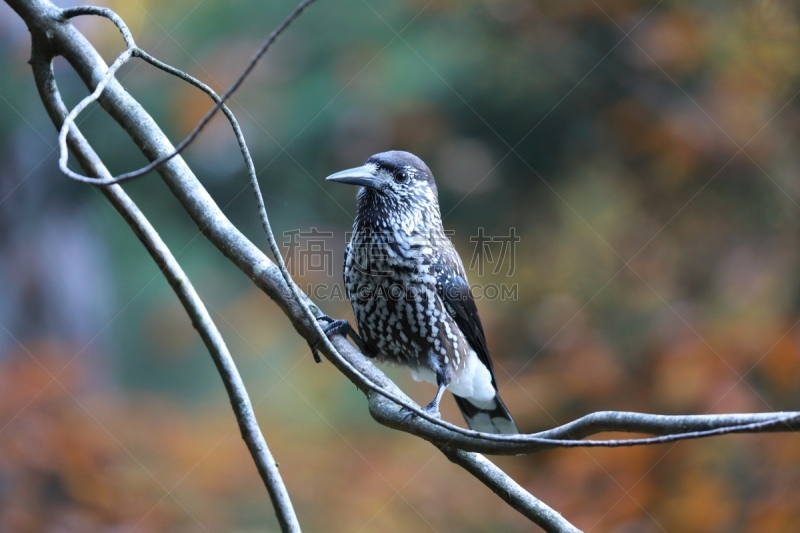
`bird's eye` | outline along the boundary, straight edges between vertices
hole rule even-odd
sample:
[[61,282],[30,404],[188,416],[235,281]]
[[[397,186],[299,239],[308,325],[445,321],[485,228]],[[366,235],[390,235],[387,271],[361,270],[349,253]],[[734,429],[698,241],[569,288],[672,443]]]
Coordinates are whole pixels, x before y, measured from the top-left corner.
[[396,182],[401,183],[402,183],[408,180],[409,176],[408,172],[405,170],[400,170],[395,173],[394,178]]

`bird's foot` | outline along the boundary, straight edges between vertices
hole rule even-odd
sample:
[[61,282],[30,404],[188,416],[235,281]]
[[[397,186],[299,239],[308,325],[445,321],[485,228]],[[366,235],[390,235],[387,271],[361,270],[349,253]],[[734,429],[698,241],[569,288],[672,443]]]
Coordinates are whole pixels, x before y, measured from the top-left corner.
[[[348,321],[343,319],[339,320],[334,319],[326,315],[323,315],[317,318],[317,319],[321,326],[324,334],[328,337],[332,335],[342,333],[346,334],[348,329],[352,329]],[[315,362],[320,363],[321,359],[318,348],[320,341],[318,341],[311,345],[311,351]]]
[[334,319],[326,315],[317,318],[318,321],[325,322],[327,323],[322,326],[323,332],[328,336],[336,334],[348,334],[352,329],[352,327],[346,319]]
[[[350,336],[362,352],[366,355],[370,353],[363,340],[355,331],[350,323],[345,319],[334,319],[326,315],[322,315],[316,319],[321,323],[323,331],[327,337],[338,334]],[[315,362],[320,363],[321,359],[319,353],[318,348],[320,341],[310,346]]]
[[425,413],[437,419],[441,419],[441,415],[439,409],[439,402],[437,398],[425,407],[423,410]]
[[[437,399],[433,399],[435,400],[422,409],[423,412],[432,417],[437,419],[441,419],[441,416]],[[403,422],[407,423],[414,418],[418,416],[418,414],[410,410],[405,407],[401,406],[401,411],[405,411],[403,415]]]

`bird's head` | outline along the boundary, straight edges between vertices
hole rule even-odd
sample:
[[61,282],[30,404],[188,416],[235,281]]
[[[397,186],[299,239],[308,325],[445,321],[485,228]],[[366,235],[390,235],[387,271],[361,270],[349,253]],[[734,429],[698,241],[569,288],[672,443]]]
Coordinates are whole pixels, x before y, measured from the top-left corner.
[[414,215],[421,211],[434,211],[438,216],[438,192],[431,171],[421,159],[411,153],[400,151],[389,151],[374,155],[362,166],[339,172],[327,177],[328,181],[362,186],[358,193],[359,211],[366,209],[383,212],[387,215],[396,214]]

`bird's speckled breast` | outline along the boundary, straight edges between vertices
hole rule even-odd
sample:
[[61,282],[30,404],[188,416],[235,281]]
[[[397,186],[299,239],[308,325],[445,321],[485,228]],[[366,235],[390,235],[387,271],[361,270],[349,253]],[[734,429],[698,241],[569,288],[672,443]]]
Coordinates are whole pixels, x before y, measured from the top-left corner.
[[393,231],[374,231],[356,228],[345,257],[345,286],[352,305],[360,334],[379,360],[416,367],[426,367],[432,370],[447,364],[457,372],[466,360],[470,348],[462,333],[446,310],[438,294],[435,267],[440,261],[438,251],[445,242],[447,248],[453,247],[444,235],[433,238],[415,233],[407,233],[404,228]]

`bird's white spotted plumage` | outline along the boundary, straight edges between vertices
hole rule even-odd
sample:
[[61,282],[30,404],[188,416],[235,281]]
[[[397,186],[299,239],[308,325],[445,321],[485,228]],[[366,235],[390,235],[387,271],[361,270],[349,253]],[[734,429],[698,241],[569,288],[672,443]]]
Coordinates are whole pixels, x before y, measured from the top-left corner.
[[408,366],[415,378],[439,385],[440,391],[428,408],[438,412],[438,401],[444,386],[452,392],[471,429],[497,433],[517,433],[516,425],[499,397],[481,324],[460,257],[444,232],[438,202],[437,189],[430,170],[419,158],[406,152],[385,152],[374,156],[362,167],[332,175],[327,179],[361,186],[357,195],[358,208],[351,240],[346,249],[344,267],[345,290],[352,305],[361,338],[377,360]]

